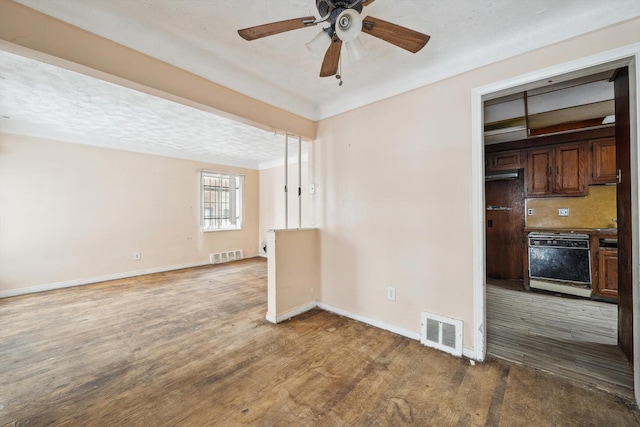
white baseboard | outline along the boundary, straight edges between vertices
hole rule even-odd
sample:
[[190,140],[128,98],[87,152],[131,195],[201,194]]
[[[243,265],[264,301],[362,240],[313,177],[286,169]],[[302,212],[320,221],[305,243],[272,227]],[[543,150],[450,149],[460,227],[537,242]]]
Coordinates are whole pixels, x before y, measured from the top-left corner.
[[470,359],[477,360],[478,360],[474,349],[470,349],[466,348],[463,347],[463,356]]
[[420,339],[420,332],[416,332],[412,331],[392,325],[370,318],[356,314],[350,312],[324,303],[318,303],[317,305],[320,309],[347,317],[373,326],[381,329],[386,330],[405,337],[419,341]]
[[169,266],[166,266],[113,274],[89,278],[79,279],[61,282],[40,285],[23,288],[0,291],[0,298],[4,298],[34,293],[65,288],[85,285],[107,281],[122,279],[150,274],[203,266],[212,264],[208,262],[204,262],[188,263]]
[[[58,289],[85,285],[107,281],[127,278],[150,274],[203,266],[208,265],[212,265],[208,262],[199,262],[197,263],[188,263],[170,266],[160,267],[102,276],[41,285],[12,290],[0,291],[0,298],[4,298]],[[415,332],[347,311],[324,303],[316,302],[310,302],[278,316],[268,313],[266,315],[266,320],[276,324],[292,318],[305,312],[317,307],[323,310],[347,317],[396,334],[415,340],[420,341],[420,332]],[[475,351],[472,349],[463,348],[463,356],[472,359],[476,359]]]
[[276,316],[270,313],[267,313],[266,320],[272,323],[279,323],[292,318],[305,312],[317,307],[317,302],[313,301],[289,311],[276,317]]
[[[420,332],[415,332],[379,321],[374,319],[352,313],[348,311],[323,303],[318,302],[317,307],[323,310],[344,316],[370,325],[420,342]],[[467,358],[477,360],[475,350],[463,347],[463,356]]]

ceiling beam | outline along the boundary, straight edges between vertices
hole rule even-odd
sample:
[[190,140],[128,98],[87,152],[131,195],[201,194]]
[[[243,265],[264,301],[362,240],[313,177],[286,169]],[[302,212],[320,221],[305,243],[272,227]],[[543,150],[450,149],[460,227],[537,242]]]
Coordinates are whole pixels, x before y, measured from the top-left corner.
[[605,117],[594,119],[590,119],[581,121],[562,123],[542,128],[534,129],[530,129],[529,134],[530,136],[534,136],[543,135],[572,130],[576,130],[585,128],[601,126]]
[[32,58],[157,96],[215,113],[268,130],[292,133],[309,140],[315,139],[318,123],[237,92],[194,74],[41,13],[9,0],[0,0],[0,49]]
[[497,144],[489,145],[485,145],[485,152],[488,153],[537,147],[552,145],[571,142],[576,142],[615,136],[615,125],[604,125],[598,128],[592,128],[553,134],[525,138],[520,140]]

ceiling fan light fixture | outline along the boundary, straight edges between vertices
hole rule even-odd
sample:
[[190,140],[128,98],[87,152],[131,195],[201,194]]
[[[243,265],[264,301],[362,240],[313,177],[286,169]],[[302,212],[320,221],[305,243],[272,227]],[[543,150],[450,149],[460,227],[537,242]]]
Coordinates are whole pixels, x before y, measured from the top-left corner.
[[338,75],[343,44],[345,53],[349,62],[354,62],[362,58],[365,52],[364,47],[358,39],[361,33],[365,33],[413,53],[420,51],[429,42],[430,36],[390,22],[368,15],[364,20],[361,16],[364,7],[371,5],[376,0],[316,0],[316,7],[320,16],[309,16],[268,23],[238,30],[239,35],[246,40],[250,41],[270,36],[321,24],[331,25],[324,29],[312,40],[306,45],[309,50],[319,56],[324,52],[319,77],[326,77]]
[[350,43],[357,39],[362,29],[362,18],[356,9],[346,9],[337,17],[335,24],[335,31],[339,38],[344,42]]
[[313,53],[316,57],[322,57],[331,44],[331,38],[327,32],[323,29],[309,42],[306,45],[307,49]]
[[354,41],[347,43],[345,48],[348,56],[349,62],[354,63],[362,59],[366,52],[366,50],[360,38],[356,38]]

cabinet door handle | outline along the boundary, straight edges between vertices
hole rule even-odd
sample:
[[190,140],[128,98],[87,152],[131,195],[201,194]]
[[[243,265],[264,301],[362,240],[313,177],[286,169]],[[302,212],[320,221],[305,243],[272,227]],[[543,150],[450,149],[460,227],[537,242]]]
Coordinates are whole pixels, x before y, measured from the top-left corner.
[[621,169],[619,169],[618,168],[616,176],[617,182],[619,184],[623,183],[622,182],[622,173]]

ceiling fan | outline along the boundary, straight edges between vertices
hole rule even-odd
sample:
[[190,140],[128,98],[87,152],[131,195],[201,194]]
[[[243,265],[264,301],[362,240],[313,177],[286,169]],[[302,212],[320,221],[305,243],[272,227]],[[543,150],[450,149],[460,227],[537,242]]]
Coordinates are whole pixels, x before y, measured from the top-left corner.
[[336,75],[338,71],[342,46],[344,41],[349,55],[356,61],[362,54],[361,42],[358,37],[361,32],[374,36],[411,52],[415,53],[422,49],[430,39],[428,35],[376,18],[369,16],[362,18],[361,14],[364,7],[372,4],[376,0],[316,0],[316,5],[321,19],[310,16],[270,23],[239,30],[239,36],[249,41],[289,31],[317,25],[324,22],[329,23],[329,27],[323,29],[307,46],[313,50],[322,45],[327,46],[319,77],[326,77]]

